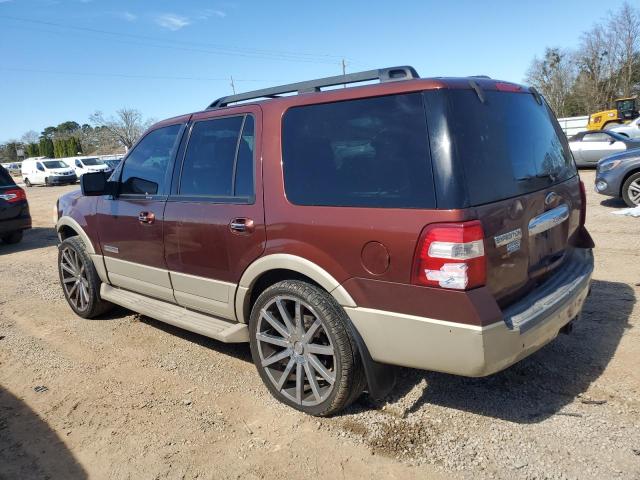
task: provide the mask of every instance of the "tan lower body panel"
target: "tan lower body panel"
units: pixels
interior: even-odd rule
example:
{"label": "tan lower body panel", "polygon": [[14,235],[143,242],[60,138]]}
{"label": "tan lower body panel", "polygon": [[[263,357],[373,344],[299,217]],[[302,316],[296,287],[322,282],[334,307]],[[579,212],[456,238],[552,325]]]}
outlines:
{"label": "tan lower body panel", "polygon": [[108,274],[110,284],[149,296],[161,299],[166,301],[175,302],[172,286],[170,280],[168,271],[161,269],[113,258],[104,255],[104,261]]}
{"label": "tan lower body panel", "polygon": [[472,377],[486,376],[504,369],[529,355],[554,339],[561,328],[578,315],[588,293],[588,286],[578,294],[573,301],[555,312],[534,328],[523,333],[510,329],[501,321],[485,327],[472,326],[420,317],[370,309],[344,307],[347,313],[366,344],[373,359],[382,363],[443,372]]}
{"label": "tan lower body panel", "polygon": [[162,301],[102,283],[100,293],[103,299],[163,322],[227,343],[249,342],[248,328],[246,324],[229,321],[195,312],[171,303]]}
{"label": "tan lower body panel", "polygon": [[181,273],[170,271],[169,273],[174,292],[176,302],[180,305],[225,318],[235,320],[235,314],[232,300],[236,285],[229,283]]}

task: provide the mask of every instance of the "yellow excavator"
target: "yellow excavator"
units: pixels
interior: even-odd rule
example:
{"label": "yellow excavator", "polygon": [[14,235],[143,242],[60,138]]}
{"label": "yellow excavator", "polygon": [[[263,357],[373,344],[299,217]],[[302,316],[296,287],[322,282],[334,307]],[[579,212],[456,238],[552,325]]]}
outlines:
{"label": "yellow excavator", "polygon": [[619,98],[614,101],[615,105],[615,109],[600,111],[589,115],[587,130],[605,130],[620,125],[628,123],[640,115],[637,106],[635,97]]}

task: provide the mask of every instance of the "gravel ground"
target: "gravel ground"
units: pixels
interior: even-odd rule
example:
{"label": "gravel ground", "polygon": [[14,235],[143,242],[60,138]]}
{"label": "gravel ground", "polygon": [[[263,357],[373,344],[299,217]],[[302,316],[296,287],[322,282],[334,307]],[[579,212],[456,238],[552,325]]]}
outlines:
{"label": "gravel ground", "polygon": [[74,316],[64,300],[57,282],[55,236],[50,226],[51,206],[56,197],[71,187],[28,189],[35,227],[18,246],[0,246],[0,478],[280,478],[285,475],[296,478],[353,478],[379,476],[391,478],[640,479],[640,340],[637,328],[640,318],[636,298],[640,291],[640,220],[610,214],[624,205],[592,193],[593,171],[583,171],[589,202],[587,225],[597,244],[593,288],[582,317],[571,335],[563,335],[540,351],[504,372],[480,380],[402,368],[394,394],[383,404],[374,404],[364,396],[342,415],[318,421],[280,405],[270,397],[257,376],[246,345],[224,345],[118,308],[100,320],[86,321]]}

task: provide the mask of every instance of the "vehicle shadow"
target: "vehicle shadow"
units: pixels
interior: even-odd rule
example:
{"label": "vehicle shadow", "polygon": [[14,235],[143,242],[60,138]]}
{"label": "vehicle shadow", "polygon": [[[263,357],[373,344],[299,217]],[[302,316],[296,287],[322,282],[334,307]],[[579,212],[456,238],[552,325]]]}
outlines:
{"label": "vehicle shadow", "polygon": [[601,201],[600,204],[601,206],[613,208],[626,208],[627,206],[623,199],[621,198],[616,198],[612,197]]}
{"label": "vehicle shadow", "polygon": [[23,402],[5,389],[0,386],[0,478],[13,479],[26,479],[61,478],[73,480],[88,478],[87,474],[61,439],[44,421]]}
{"label": "vehicle shadow", "polygon": [[22,241],[16,244],[6,244],[0,241],[0,255],[38,249],[56,245],[58,242],[58,238],[54,228],[35,227],[25,231]]}
{"label": "vehicle shadow", "polygon": [[[586,390],[602,373],[613,356],[624,332],[631,327],[628,321],[636,299],[633,289],[628,284],[596,280],[592,282],[592,292],[585,304],[581,318],[570,335],[562,335],[537,352],[506,370],[484,378],[467,378],[447,374],[407,369],[399,369],[398,381],[393,392],[386,400],[391,403],[401,398],[421,383],[425,385],[422,394],[405,413],[409,415],[428,403],[461,410],[518,423],[536,423],[556,414],[566,414],[560,411]],[[368,407],[355,405],[355,409]]]}

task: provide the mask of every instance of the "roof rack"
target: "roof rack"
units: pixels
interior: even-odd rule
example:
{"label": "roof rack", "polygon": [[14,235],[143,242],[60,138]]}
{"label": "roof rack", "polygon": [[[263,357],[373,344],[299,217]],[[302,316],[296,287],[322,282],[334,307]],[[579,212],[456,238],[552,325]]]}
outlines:
{"label": "roof rack", "polygon": [[398,66],[353,73],[345,75],[340,75],[268,88],[219,98],[209,105],[207,109],[213,109],[225,107],[230,104],[254,99],[265,98],[275,98],[279,95],[291,93],[301,93],[320,92],[321,88],[345,84],[350,84],[380,79],[381,84],[387,82],[420,78],[416,70],[410,66]]}

